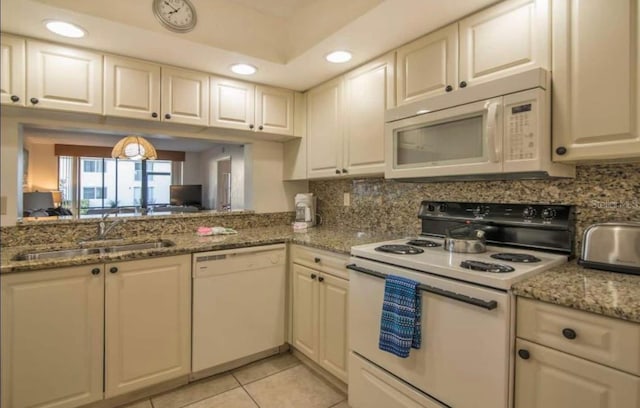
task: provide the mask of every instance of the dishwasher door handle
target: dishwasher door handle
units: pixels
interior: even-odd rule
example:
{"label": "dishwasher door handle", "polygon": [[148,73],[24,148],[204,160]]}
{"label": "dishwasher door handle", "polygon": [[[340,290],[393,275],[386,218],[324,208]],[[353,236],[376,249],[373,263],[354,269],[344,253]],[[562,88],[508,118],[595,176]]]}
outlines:
{"label": "dishwasher door handle", "polygon": [[[497,308],[498,304],[495,300],[486,301],[486,300],[475,298],[465,295],[439,288],[423,284],[419,284],[418,289],[426,292],[431,293],[458,301],[489,310],[493,310]],[[385,279],[387,275],[370,269],[360,267],[355,264],[346,265],[346,268],[378,278]]]}

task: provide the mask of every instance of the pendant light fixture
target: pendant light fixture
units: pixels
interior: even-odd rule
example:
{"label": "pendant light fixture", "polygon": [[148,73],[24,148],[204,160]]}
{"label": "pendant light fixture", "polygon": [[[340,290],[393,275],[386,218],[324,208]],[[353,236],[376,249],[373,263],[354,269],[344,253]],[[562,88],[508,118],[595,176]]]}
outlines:
{"label": "pendant light fixture", "polygon": [[111,154],[112,158],[135,160],[153,160],[157,159],[157,153],[152,144],[142,137],[136,136],[126,136],[117,143],[114,147]]}

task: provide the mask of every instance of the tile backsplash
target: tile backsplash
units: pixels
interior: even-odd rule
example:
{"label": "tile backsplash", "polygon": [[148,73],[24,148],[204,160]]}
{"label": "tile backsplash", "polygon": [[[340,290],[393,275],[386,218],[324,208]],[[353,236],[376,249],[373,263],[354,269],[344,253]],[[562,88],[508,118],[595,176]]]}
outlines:
{"label": "tile backsplash", "polygon": [[[318,209],[323,225],[384,232],[404,232],[414,234],[420,232],[420,223],[417,217],[420,201],[426,200],[516,203],[547,203],[576,205],[576,253],[578,253],[584,228],[593,223],[611,221],[640,221],[640,163],[627,163],[577,166],[576,179],[480,181],[417,183],[399,182],[377,178],[311,181],[309,190],[318,196]],[[350,193],[350,206],[344,206],[344,193]]]}

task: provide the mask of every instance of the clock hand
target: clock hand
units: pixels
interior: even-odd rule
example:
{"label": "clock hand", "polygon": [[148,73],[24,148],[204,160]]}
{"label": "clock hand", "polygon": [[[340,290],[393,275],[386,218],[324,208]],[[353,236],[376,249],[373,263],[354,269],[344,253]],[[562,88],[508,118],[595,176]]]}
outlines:
{"label": "clock hand", "polygon": [[179,9],[174,8],[171,4],[166,1],[163,2],[175,11],[168,13],[171,14],[172,14],[178,11]]}

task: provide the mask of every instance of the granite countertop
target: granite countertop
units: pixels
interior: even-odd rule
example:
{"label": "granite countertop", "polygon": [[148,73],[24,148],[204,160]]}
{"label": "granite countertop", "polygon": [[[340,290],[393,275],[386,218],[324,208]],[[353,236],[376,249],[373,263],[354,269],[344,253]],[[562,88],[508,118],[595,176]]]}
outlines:
{"label": "granite countertop", "polygon": [[29,271],[52,268],[84,265],[125,260],[141,259],[154,256],[163,256],[264,245],[291,242],[344,254],[349,254],[351,246],[393,239],[399,237],[386,234],[321,227],[311,228],[304,233],[298,232],[294,233],[291,226],[271,227],[243,229],[238,230],[238,234],[200,237],[194,233],[145,237],[137,237],[133,239],[126,239],[126,243],[142,242],[162,239],[174,242],[175,246],[166,248],[137,251],[130,251],[99,255],[87,255],[70,258],[26,261],[12,261],[13,257],[20,253],[38,251],[48,251],[76,247],[74,243],[53,245],[49,244],[26,246],[4,247],[0,249],[0,274]]}
{"label": "granite countertop", "polygon": [[584,268],[574,261],[544,272],[516,284],[511,290],[517,295],[585,311],[635,322],[640,322],[640,275],[635,275],[616,273]]}

